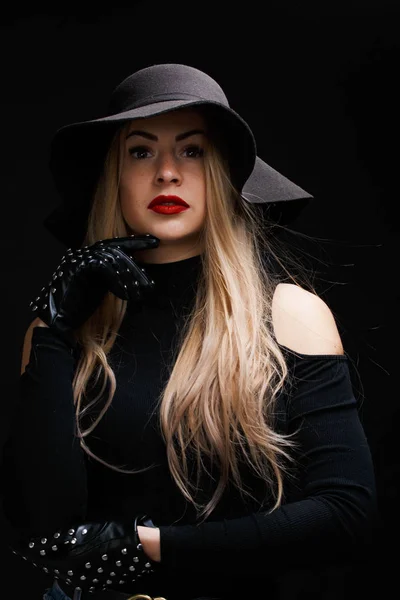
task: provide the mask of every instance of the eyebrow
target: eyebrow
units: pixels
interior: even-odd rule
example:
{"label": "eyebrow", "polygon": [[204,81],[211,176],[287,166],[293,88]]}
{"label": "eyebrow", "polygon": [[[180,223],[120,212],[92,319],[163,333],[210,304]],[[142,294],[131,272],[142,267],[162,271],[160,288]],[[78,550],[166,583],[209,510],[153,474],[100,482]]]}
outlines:
{"label": "eyebrow", "polygon": [[[158,137],[155,135],[145,131],[139,130],[132,130],[126,137],[126,139],[134,135],[137,135],[143,137],[152,141],[158,141]],[[201,134],[205,135],[204,131],[200,129],[194,129],[177,135],[175,138],[176,141],[181,141],[189,137],[197,134]]]}

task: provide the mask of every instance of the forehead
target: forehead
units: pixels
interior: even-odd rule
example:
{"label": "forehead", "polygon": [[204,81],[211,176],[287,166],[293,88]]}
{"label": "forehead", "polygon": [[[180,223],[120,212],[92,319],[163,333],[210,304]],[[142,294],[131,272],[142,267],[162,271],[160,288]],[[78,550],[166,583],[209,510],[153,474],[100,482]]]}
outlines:
{"label": "forehead", "polygon": [[128,128],[128,133],[133,130],[140,129],[154,133],[159,132],[177,131],[181,132],[187,130],[200,128],[205,130],[206,124],[204,116],[194,109],[181,109],[146,118],[136,119],[130,122]]}

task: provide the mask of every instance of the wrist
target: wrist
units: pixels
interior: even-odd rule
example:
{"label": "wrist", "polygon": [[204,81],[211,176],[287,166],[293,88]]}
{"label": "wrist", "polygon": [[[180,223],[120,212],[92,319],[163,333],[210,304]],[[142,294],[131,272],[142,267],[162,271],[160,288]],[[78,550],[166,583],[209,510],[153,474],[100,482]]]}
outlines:
{"label": "wrist", "polygon": [[138,535],[144,551],[145,553],[152,561],[157,562],[161,562],[160,547],[160,532],[159,528],[142,526],[138,526],[137,529]]}
{"label": "wrist", "polygon": [[34,326],[37,327],[49,327],[44,321],[39,318],[36,318],[34,321]]}

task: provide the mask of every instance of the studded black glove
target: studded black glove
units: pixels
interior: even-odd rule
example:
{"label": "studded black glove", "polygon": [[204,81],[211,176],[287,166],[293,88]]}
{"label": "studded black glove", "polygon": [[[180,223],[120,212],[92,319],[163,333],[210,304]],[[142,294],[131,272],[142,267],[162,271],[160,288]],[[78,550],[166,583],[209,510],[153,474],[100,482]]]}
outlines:
{"label": "studded black glove", "polygon": [[155,527],[154,523],[146,515],[140,515],[130,522],[111,521],[72,524],[68,530],[58,531],[51,536],[19,539],[16,533],[10,544],[11,551],[37,566],[74,589],[91,592],[108,589],[122,591],[129,588],[133,589],[137,583],[147,579],[157,569],[158,563],[152,561],[144,552],[137,531],[137,525]]}
{"label": "studded black glove", "polygon": [[78,328],[91,316],[101,303],[106,293],[110,291],[123,300],[139,301],[143,290],[152,288],[154,282],[149,280],[143,268],[139,268],[130,254],[136,251],[158,247],[159,239],[152,235],[147,234],[101,240],[89,246],[75,250],[68,249],[47,286],[43,287],[39,295],[30,304],[32,311],[72,347],[76,346],[73,331]]}

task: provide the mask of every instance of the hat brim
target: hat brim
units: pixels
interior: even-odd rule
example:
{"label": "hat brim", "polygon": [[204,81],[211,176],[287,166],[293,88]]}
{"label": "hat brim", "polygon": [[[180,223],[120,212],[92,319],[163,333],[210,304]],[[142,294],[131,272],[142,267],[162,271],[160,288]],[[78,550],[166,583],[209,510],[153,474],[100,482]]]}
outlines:
{"label": "hat brim", "polygon": [[259,157],[257,156],[253,170],[250,176],[244,185],[241,194],[244,199],[250,203],[269,203],[282,202],[290,200],[313,199],[312,195],[274,169]]}
{"label": "hat brim", "polygon": [[310,203],[315,197],[274,169],[259,157],[257,155],[254,168],[250,176],[243,187],[241,194],[242,198],[251,204],[258,205],[262,211],[262,215],[263,219],[267,218],[270,223],[286,226],[292,224]]}

